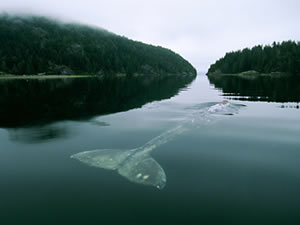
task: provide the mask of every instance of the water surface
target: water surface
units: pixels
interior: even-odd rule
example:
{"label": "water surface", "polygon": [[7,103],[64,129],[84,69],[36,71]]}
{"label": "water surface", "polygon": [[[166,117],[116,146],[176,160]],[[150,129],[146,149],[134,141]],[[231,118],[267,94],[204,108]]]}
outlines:
{"label": "water surface", "polygon": [[[199,76],[189,87],[177,87],[178,91],[174,90],[157,98],[149,98],[135,105],[138,96],[128,108],[102,113],[96,110],[92,115],[74,118],[74,113],[66,114],[58,118],[52,116],[31,124],[11,123],[18,120],[11,119],[9,123],[2,123],[0,130],[0,176],[1,180],[0,195],[0,224],[228,224],[300,224],[300,218],[300,153],[299,149],[300,117],[297,102],[292,99],[283,103],[274,101],[242,101],[232,95],[228,97],[226,92],[211,85],[205,76]],[[186,119],[189,110],[199,103],[223,101],[224,98],[233,98],[232,102],[247,105],[238,114],[231,116],[218,116],[213,122],[195,127],[156,149],[151,155],[163,168],[167,177],[166,186],[161,190],[148,186],[139,185],[128,181],[113,171],[90,167],[69,158],[73,154],[94,149],[132,149],[140,146]],[[116,104],[107,102],[107,106]],[[164,87],[160,87],[153,90],[160,90]]]}

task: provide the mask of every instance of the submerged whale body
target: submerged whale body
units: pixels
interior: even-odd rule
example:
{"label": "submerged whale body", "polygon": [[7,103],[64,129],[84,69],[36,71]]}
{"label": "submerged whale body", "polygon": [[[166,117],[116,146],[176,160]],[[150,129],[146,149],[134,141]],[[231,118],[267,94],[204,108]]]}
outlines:
{"label": "submerged whale body", "polygon": [[97,149],[99,150],[85,151],[72,155],[71,158],[79,160],[81,162],[94,167],[110,170],[115,170],[122,176],[132,182],[155,187],[162,190],[166,184],[166,175],[163,169],[155,159],[151,157],[150,153],[159,146],[172,140],[173,138],[189,129],[190,125],[199,124],[194,122],[208,122],[212,121],[213,115],[233,115],[238,113],[240,108],[246,105],[229,103],[228,101],[217,102],[203,103],[194,107],[193,106],[194,111],[191,116],[174,128],[166,131],[151,140],[144,145],[138,148],[127,150]]}

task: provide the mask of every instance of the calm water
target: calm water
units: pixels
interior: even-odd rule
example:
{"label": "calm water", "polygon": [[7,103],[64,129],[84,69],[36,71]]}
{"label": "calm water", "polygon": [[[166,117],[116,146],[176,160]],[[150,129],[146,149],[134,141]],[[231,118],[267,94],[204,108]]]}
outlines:
{"label": "calm water", "polygon": [[[257,89],[258,96],[264,97],[265,101],[240,101],[247,99],[246,93],[240,94],[239,87],[232,86],[228,94],[223,85],[210,85],[206,76],[199,76],[189,85],[184,88],[183,82],[166,81],[159,83],[150,81],[132,85],[123,81],[122,85],[108,83],[98,86],[98,91],[110,97],[104,102],[96,97],[92,87],[94,82],[88,84],[90,89],[84,90],[76,81],[74,90],[68,86],[70,82],[66,81],[51,84],[50,95],[41,84],[32,84],[29,90],[39,90],[40,94],[31,99],[23,93],[14,96],[12,102],[5,100],[8,91],[2,86],[0,133],[0,224],[183,224],[290,224],[300,224],[300,114],[296,98],[285,98],[283,102],[270,101]],[[151,154],[164,170],[167,177],[166,187],[162,190],[129,182],[115,172],[91,167],[70,158],[74,153],[96,149],[132,149],[140,146],[186,119],[192,108],[200,103],[221,101],[229,97],[232,102],[246,104],[236,116],[217,116],[213,122],[194,127],[158,148]],[[49,96],[54,100],[53,105],[46,103]],[[14,103],[22,104],[22,110],[18,110]],[[56,110],[49,110],[49,106],[58,105]],[[67,96],[68,102],[60,99]],[[94,103],[101,102],[101,107]],[[15,86],[16,92],[21,89]],[[88,90],[89,98],[85,97]]]}

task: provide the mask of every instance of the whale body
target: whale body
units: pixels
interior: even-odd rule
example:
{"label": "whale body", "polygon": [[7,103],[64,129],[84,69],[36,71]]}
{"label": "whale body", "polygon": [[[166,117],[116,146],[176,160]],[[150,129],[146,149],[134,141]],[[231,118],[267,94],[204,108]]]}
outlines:
{"label": "whale body", "polygon": [[165,186],[167,181],[165,172],[161,166],[150,154],[153,150],[158,148],[159,146],[168,142],[175,138],[176,136],[181,134],[188,130],[193,124],[198,124],[202,122],[211,122],[213,119],[213,115],[233,115],[238,113],[240,108],[246,105],[238,104],[234,104],[227,101],[220,102],[211,102],[193,106],[194,111],[191,116],[187,117],[187,119],[171,129],[164,132],[151,140],[142,146],[134,149],[125,150],[123,149],[116,150],[110,149],[99,149],[88,151],[80,152],[71,156],[72,159],[76,159],[89,166],[110,170],[114,170],[127,179],[132,182],[139,184],[152,186],[162,190]]}

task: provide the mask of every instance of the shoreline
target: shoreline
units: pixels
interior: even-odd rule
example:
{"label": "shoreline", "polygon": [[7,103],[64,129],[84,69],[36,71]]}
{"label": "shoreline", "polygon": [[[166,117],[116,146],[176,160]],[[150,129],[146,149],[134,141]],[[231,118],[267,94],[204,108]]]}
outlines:
{"label": "shoreline", "polygon": [[0,80],[6,80],[23,79],[59,79],[76,78],[85,78],[96,77],[100,77],[102,76],[94,75],[1,75],[0,78]]}
{"label": "shoreline", "polygon": [[129,76],[124,73],[116,73],[116,74],[108,76],[109,75],[7,75],[0,75],[0,80],[15,80],[42,79],[56,79],[81,78],[102,78],[106,77],[113,78],[121,78],[132,77],[130,78],[137,77],[151,77],[155,78],[166,77],[174,76],[185,77],[196,77],[196,75],[188,74],[185,73],[181,74],[180,73],[176,74],[163,74],[165,75],[158,74],[152,75],[154,74],[142,74],[136,73],[131,76]]}
{"label": "shoreline", "polygon": [[206,73],[207,77],[212,77],[212,76],[216,77],[220,76],[219,77],[229,76],[227,77],[236,77],[248,79],[254,79],[260,77],[269,77],[276,78],[289,77],[293,75],[287,73],[281,72],[264,73],[260,73],[256,72],[257,73],[251,73],[243,72],[241,73],[231,74],[217,73],[213,73],[207,74]]}

